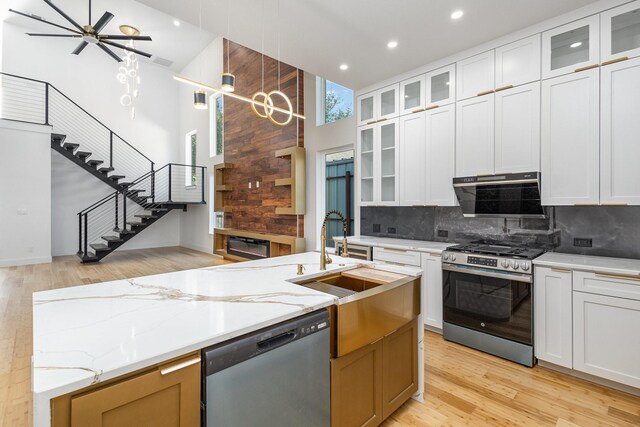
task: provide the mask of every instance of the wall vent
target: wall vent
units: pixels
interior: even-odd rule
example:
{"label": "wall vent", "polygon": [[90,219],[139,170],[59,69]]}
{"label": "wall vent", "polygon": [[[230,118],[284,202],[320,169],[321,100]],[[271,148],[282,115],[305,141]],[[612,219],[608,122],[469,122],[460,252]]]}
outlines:
{"label": "wall vent", "polygon": [[151,61],[156,64],[167,67],[171,67],[171,66],[173,63],[173,61],[160,57],[156,55],[154,55],[151,57]]}

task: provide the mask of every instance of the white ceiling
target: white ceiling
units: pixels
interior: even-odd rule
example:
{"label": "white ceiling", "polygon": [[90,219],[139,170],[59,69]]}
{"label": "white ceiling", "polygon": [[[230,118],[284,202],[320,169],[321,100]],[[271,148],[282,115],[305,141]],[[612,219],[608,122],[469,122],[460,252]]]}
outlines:
{"label": "white ceiling", "polygon": [[[135,1],[131,0],[92,0],[93,23],[95,23],[106,10],[116,15],[102,32],[104,34],[121,34],[118,28],[120,24],[129,24],[139,29],[143,35],[151,35],[153,42],[136,42],[136,48],[173,62],[172,70],[179,71],[208,44],[215,36],[204,29],[201,34],[197,25],[184,22],[177,28],[173,23],[174,17]],[[48,21],[68,27],[72,27],[63,17],[41,0],[4,0],[0,14],[0,18],[5,17],[5,21],[25,27],[25,31],[41,33],[65,33],[65,31],[15,14],[7,13],[8,8],[37,15]],[[88,24],[88,0],[53,0],[55,4],[82,26]],[[62,39],[42,38],[43,43],[68,43],[70,54],[79,42],[75,39]],[[123,54],[120,49],[112,48],[119,55]],[[104,61],[114,61],[105,54]],[[87,49],[96,47],[88,46]]]}
{"label": "white ceiling", "polygon": [[[230,40],[260,51],[263,22],[265,30],[265,53],[277,57],[277,29],[281,29],[281,60],[354,89],[359,89],[450,55],[583,6],[595,0],[316,0],[140,0],[141,2],[184,20],[197,24],[200,1],[203,11],[203,27],[214,33],[227,36],[227,15],[230,20]],[[464,10],[465,16],[458,21],[452,21],[449,14],[456,9]],[[390,39],[398,40],[399,46],[392,52],[385,45]],[[338,66],[343,63],[350,65],[348,71],[340,71]],[[277,12],[279,4],[280,19]]]}

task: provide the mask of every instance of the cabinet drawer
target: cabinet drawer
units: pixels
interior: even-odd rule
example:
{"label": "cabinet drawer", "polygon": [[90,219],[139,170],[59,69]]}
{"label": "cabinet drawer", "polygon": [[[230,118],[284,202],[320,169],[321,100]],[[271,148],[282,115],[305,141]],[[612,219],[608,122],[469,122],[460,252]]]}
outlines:
{"label": "cabinet drawer", "polygon": [[383,261],[391,263],[421,267],[421,260],[420,253],[399,249],[374,247],[373,258],[377,261]]}
{"label": "cabinet drawer", "polygon": [[575,271],[573,277],[573,290],[594,294],[598,294],[608,296],[612,296],[636,300],[640,300],[640,276],[611,274],[607,273],[598,273]]}

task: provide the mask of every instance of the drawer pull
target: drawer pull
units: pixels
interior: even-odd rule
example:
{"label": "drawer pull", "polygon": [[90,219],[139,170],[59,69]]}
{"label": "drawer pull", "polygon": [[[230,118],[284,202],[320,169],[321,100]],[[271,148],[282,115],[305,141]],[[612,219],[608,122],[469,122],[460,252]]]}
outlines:
{"label": "drawer pull", "polygon": [[436,258],[440,258],[442,255],[439,253],[428,253],[429,256]]}
{"label": "drawer pull", "polygon": [[506,85],[508,86],[505,86],[495,89],[495,92],[497,92],[513,88],[515,86],[511,85]]}
{"label": "drawer pull", "polygon": [[192,365],[197,364],[201,362],[201,360],[200,356],[198,356],[193,358],[176,364],[162,369],[160,371],[161,375],[166,375],[170,373],[174,372]]}
{"label": "drawer pull", "polygon": [[397,329],[393,331],[385,335],[384,334],[384,338],[385,338],[395,333],[396,331],[397,333]]}
{"label": "drawer pull", "polygon": [[597,277],[614,279],[625,280],[640,281],[640,275],[637,276],[621,274],[613,273],[606,273],[596,272],[595,274]]}
{"label": "drawer pull", "polygon": [[576,73],[596,68],[600,67],[599,66],[599,64],[594,64],[592,65],[583,67],[576,69],[575,70]]}
{"label": "drawer pull", "polygon": [[604,62],[600,65],[604,66],[620,62],[628,60],[629,58],[625,56],[626,57],[623,57],[607,61]]}
{"label": "drawer pull", "polygon": [[405,253],[408,251],[403,249],[389,248],[382,248],[382,250],[386,251],[395,252]]}
{"label": "drawer pull", "polygon": [[562,273],[571,273],[572,271],[567,269],[553,268],[551,268],[552,273],[553,272]]}
{"label": "drawer pull", "polygon": [[386,121],[387,119],[388,118],[384,118],[377,120],[376,123]]}
{"label": "drawer pull", "polygon": [[476,95],[478,96],[482,96],[494,93],[494,90],[487,90],[489,91],[480,92]]}
{"label": "drawer pull", "polygon": [[435,109],[439,107],[439,105],[435,104],[437,105],[432,105],[424,109],[425,111],[430,110],[431,110]]}
{"label": "drawer pull", "polygon": [[420,108],[420,109],[413,110],[412,113],[417,113],[425,111],[425,109],[424,108]]}
{"label": "drawer pull", "polygon": [[628,204],[626,203],[602,203],[602,206],[628,206]]}
{"label": "drawer pull", "polygon": [[591,206],[599,206],[599,204],[597,203],[577,203],[573,205],[576,206],[584,206],[582,207]]}
{"label": "drawer pull", "polygon": [[365,124],[369,125],[377,123],[376,122],[376,120],[372,120],[374,121],[370,121]]}
{"label": "drawer pull", "polygon": [[383,336],[370,343],[370,345],[376,344],[377,343],[383,339],[385,337]]}

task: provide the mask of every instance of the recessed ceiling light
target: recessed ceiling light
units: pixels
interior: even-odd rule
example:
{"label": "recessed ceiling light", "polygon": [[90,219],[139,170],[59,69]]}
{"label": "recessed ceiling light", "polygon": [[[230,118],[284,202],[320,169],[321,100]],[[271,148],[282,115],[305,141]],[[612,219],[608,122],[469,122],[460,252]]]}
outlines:
{"label": "recessed ceiling light", "polygon": [[455,10],[451,15],[451,19],[456,20],[461,18],[464,14],[465,13],[461,10]]}
{"label": "recessed ceiling light", "polygon": [[174,26],[178,27],[182,24],[181,23],[180,21],[176,19],[176,20],[173,21]]}
{"label": "recessed ceiling light", "polygon": [[342,64],[339,66],[340,70],[343,70],[344,71],[348,69],[350,67],[346,64]]}
{"label": "recessed ceiling light", "polygon": [[387,43],[387,47],[391,49],[393,49],[397,47],[398,46],[398,42],[392,40]]}
{"label": "recessed ceiling light", "polygon": [[576,48],[581,46],[582,44],[582,42],[576,42],[572,44],[571,43],[570,48]]}

